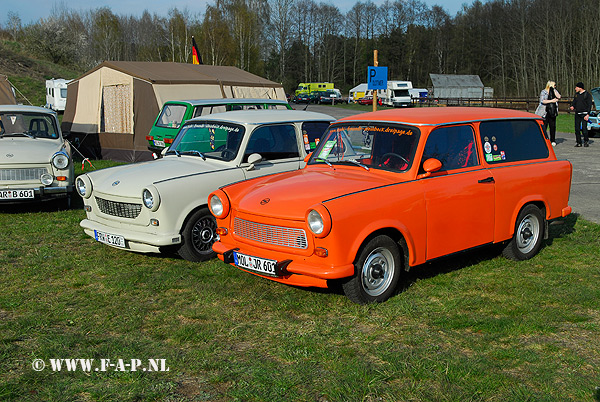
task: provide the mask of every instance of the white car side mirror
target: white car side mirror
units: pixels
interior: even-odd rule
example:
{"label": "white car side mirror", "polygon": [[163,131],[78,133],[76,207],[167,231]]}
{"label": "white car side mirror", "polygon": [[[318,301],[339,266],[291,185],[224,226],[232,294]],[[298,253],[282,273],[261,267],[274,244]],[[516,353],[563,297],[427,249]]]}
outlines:
{"label": "white car side mirror", "polygon": [[250,164],[247,169],[249,171],[254,170],[256,164],[261,162],[263,159],[261,155],[257,153],[252,153],[254,154],[249,155],[248,159],[248,163]]}

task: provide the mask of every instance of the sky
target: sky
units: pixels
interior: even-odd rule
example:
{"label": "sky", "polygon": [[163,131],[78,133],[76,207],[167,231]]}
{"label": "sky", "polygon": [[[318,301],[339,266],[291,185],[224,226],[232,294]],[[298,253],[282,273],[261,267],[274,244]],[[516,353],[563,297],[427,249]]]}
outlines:
{"label": "sky", "polygon": [[[65,8],[75,11],[85,11],[105,6],[109,7],[114,14],[139,16],[144,10],[148,10],[151,14],[155,13],[162,16],[167,16],[169,10],[175,8],[183,11],[186,7],[192,15],[203,13],[207,4],[214,4],[214,0],[106,0],[102,1],[94,0],[59,1],[45,0],[0,0],[0,3],[4,5],[5,12],[0,20],[0,24],[5,28],[7,20],[7,11],[11,11],[17,14],[24,25],[34,22],[49,15],[54,8]],[[455,16],[458,11],[462,9],[462,3],[472,4],[474,0],[422,0],[430,7],[440,4],[451,16]],[[343,12],[347,12],[358,0],[314,0],[318,3],[322,2],[334,4]],[[384,0],[371,0],[376,4],[380,4]]]}

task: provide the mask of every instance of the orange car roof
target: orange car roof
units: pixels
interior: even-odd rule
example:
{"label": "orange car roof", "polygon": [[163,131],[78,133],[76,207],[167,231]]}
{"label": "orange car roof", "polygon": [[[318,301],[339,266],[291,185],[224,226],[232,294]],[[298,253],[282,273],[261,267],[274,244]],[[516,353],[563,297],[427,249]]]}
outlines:
{"label": "orange car roof", "polygon": [[532,113],[508,109],[496,108],[474,107],[415,107],[417,108],[395,109],[391,109],[358,114],[340,119],[337,123],[349,121],[392,122],[403,123],[413,125],[435,125],[488,120],[493,120],[511,118],[541,119],[542,118]]}

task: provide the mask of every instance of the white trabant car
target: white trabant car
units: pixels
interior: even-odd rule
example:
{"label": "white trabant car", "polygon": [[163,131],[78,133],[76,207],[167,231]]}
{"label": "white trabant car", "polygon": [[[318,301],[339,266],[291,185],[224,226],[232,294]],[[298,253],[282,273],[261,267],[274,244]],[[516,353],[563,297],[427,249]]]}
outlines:
{"label": "white trabant car", "polygon": [[32,202],[63,199],[68,207],[73,188],[74,172],[70,145],[62,136],[58,122],[56,112],[45,108],[19,105],[0,105],[0,204]]}
{"label": "white trabant car", "polygon": [[125,250],[148,253],[155,253],[176,249],[181,257],[190,261],[202,261],[213,257],[212,245],[215,240],[216,223],[207,206],[208,195],[222,185],[279,172],[297,170],[304,166],[304,157],[316,147],[322,134],[335,119],[327,114],[290,110],[256,110],[227,112],[191,119],[184,124],[170,147],[163,151],[163,157],[153,161],[107,168],[78,176],[75,187],[84,200],[84,208],[88,216],[80,224],[86,233],[98,241]]}

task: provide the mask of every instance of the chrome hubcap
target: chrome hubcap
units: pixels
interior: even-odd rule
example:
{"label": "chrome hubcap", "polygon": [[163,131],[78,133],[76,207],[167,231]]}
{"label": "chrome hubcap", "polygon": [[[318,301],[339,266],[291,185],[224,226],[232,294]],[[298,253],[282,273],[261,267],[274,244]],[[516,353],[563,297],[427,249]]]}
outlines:
{"label": "chrome hubcap", "polygon": [[377,248],[370,253],[363,265],[361,274],[361,278],[364,291],[369,295],[375,297],[380,295],[388,289],[391,283],[394,274],[395,266],[392,253],[388,250],[384,248]]}
{"label": "chrome hubcap", "polygon": [[517,230],[517,237],[516,237],[518,249],[524,254],[528,253],[533,249],[537,242],[540,234],[540,222],[533,215],[529,214],[522,219]]}

